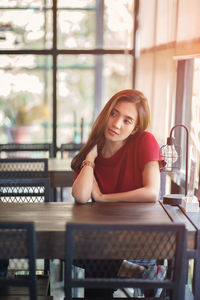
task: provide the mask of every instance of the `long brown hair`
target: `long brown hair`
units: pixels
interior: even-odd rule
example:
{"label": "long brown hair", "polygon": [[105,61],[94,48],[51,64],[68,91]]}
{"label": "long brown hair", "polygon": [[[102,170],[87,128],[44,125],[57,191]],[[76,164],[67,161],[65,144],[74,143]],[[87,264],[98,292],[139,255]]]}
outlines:
{"label": "long brown hair", "polygon": [[98,151],[102,149],[105,141],[104,133],[106,125],[110,116],[111,112],[117,103],[122,101],[126,101],[134,103],[136,107],[138,114],[137,132],[134,134],[144,131],[147,127],[149,123],[150,119],[149,107],[146,99],[144,95],[140,91],[132,89],[126,89],[119,92],[112,96],[110,100],[106,104],[94,123],[90,134],[88,140],[84,146],[80,151],[73,159],[71,163],[71,168],[74,170],[78,170],[80,167],[82,162],[91,149],[97,144]]}

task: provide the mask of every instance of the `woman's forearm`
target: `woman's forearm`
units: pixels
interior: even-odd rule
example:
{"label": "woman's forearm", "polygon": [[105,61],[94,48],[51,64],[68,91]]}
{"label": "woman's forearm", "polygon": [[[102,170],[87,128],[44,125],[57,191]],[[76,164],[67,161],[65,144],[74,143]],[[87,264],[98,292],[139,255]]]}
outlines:
{"label": "woman's forearm", "polygon": [[86,166],[82,168],[78,176],[74,182],[72,188],[72,194],[76,201],[80,203],[84,203],[88,202],[91,197],[92,190],[94,177],[94,173],[93,168],[89,167],[90,166]]}
{"label": "woman's forearm", "polygon": [[88,202],[91,197],[92,188],[93,184],[93,180],[94,176],[92,167],[86,166],[83,168],[82,168],[78,176],[74,182],[72,188],[72,194],[76,201],[80,203],[84,203]]}
{"label": "woman's forearm", "polygon": [[94,165],[95,157],[96,159],[98,153],[97,150],[97,145],[95,145],[86,156],[85,160],[83,163],[82,167],[78,176],[74,182],[72,188],[72,194],[76,201],[80,203],[86,203],[90,200],[92,192],[94,179],[94,169],[95,163]]}
{"label": "woman's forearm", "polygon": [[155,202],[158,200],[159,192],[160,191],[155,190],[151,190],[153,189],[147,187],[143,187],[138,189],[126,192],[121,193],[105,194],[99,194],[99,195],[95,200],[95,201],[100,202],[133,202],[131,203],[138,202],[142,202],[146,203],[151,202]]}

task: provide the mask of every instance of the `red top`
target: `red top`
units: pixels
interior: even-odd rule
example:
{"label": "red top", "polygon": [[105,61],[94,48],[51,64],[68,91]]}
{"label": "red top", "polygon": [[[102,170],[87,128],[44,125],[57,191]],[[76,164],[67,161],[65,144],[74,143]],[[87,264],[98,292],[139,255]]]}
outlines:
{"label": "red top", "polygon": [[[95,161],[95,165],[94,172],[101,191],[103,194],[124,192],[140,188],[143,186],[142,181],[142,173],[144,169],[146,163],[153,161],[159,161],[160,152],[160,148],[154,136],[150,132],[146,132],[146,131],[139,134],[139,135],[128,140],[126,144],[117,151],[113,156],[108,158],[104,158],[100,153]],[[78,172],[76,172],[75,177],[77,176]]]}

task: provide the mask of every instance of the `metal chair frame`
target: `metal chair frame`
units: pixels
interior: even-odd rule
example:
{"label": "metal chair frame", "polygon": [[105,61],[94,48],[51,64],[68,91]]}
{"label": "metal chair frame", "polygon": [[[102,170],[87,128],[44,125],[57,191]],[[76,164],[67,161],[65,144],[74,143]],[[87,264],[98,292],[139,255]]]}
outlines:
{"label": "metal chair frame", "polygon": [[10,154],[14,153],[13,154],[13,157],[16,157],[16,152],[21,152],[19,153],[26,152],[43,152],[48,153],[48,157],[52,157],[53,155],[53,149],[52,144],[48,143],[36,143],[30,144],[32,143],[27,144],[13,143],[9,143],[5,144],[0,144],[0,158],[2,153],[3,152],[7,152]]}
{"label": "metal chair frame", "polygon": [[[27,178],[29,179],[23,178],[17,179],[11,178],[13,179],[0,179],[0,201],[7,202],[19,202],[24,203],[45,202],[49,202],[50,193],[49,192],[50,186],[50,182],[49,178]],[[37,199],[39,198],[43,200],[43,201]]]}
{"label": "metal chair frame", "polygon": [[[161,288],[165,290],[170,290],[170,299],[183,300],[185,293],[186,269],[186,230],[184,224],[159,224],[149,225],[138,224],[134,225],[92,224],[76,224],[68,223],[66,226],[66,253],[65,276],[65,295],[67,300],[72,300],[72,288],[82,287],[87,288],[104,288],[108,289],[117,288],[136,288],[154,289]],[[159,260],[168,259],[172,260],[174,268],[172,277],[162,280],[156,280],[114,277],[115,278],[92,278],[76,279],[72,278],[72,273],[73,263],[79,260],[105,260],[122,259],[155,259]],[[157,248],[153,246],[156,239],[160,239],[159,234],[164,238],[173,235],[174,244],[173,253],[168,254],[164,248],[160,253]],[[145,234],[153,235],[152,242],[147,239],[142,241],[138,240],[133,242],[139,230],[142,235]],[[114,245],[110,247],[112,233],[115,241]],[[106,233],[109,239],[106,238],[108,250],[104,239]],[[128,242],[127,235],[131,234]],[[145,248],[147,254],[143,253]],[[145,254],[149,257],[144,257]],[[96,298],[98,299],[98,294]]]}
{"label": "metal chair frame", "polygon": [[61,157],[63,157],[63,153],[66,152],[73,152],[80,151],[80,150],[84,145],[84,143],[64,143],[62,144],[61,145],[60,149],[61,153]]}
{"label": "metal chair frame", "polygon": [[6,158],[4,159],[0,159],[0,178],[44,178],[48,177],[48,159],[44,158],[39,159],[33,158]]}
{"label": "metal chair frame", "polygon": [[[30,222],[24,223],[0,223],[0,237],[2,234],[7,235],[7,240],[0,238],[0,259],[4,259],[17,258],[17,259],[24,258],[28,259],[29,263],[29,275],[25,277],[0,277],[0,288],[6,291],[6,287],[10,286],[27,287],[29,288],[30,298],[32,300],[36,300],[37,298],[36,268],[35,264],[36,254],[36,241],[35,236],[34,223]],[[15,251],[10,251],[10,244],[14,243],[16,248],[20,247],[19,246],[19,242],[24,243],[23,248],[24,246],[27,253],[25,258],[22,254],[16,254]],[[23,240],[21,236],[20,240],[21,241],[17,240],[17,235],[12,233],[17,232],[25,231],[27,233]],[[12,241],[9,236],[9,232],[12,236]],[[1,296],[2,295],[3,291],[1,291]]]}
{"label": "metal chair frame", "polygon": [[[29,178],[27,179],[23,178],[17,179],[11,178],[13,179],[0,179],[0,201],[3,202],[8,202],[13,203],[11,202],[24,203],[50,202],[49,201],[50,197],[50,182],[49,178]],[[48,273],[49,266],[49,262],[46,258],[44,261],[44,274]]]}

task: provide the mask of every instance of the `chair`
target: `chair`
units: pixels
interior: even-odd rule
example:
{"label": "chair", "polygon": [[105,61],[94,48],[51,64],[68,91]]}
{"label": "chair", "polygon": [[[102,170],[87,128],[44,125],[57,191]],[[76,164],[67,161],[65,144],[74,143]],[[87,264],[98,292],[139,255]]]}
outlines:
{"label": "chair", "polygon": [[13,158],[8,159],[4,158],[6,159],[0,159],[0,178],[41,178],[48,177],[48,159],[40,159],[28,158],[30,159],[24,158]]}
{"label": "chair", "polygon": [[48,158],[52,156],[53,152],[52,144],[48,143],[41,143],[27,144],[10,143],[6,144],[0,144],[0,157],[3,158],[27,158],[31,157],[38,158]]}
{"label": "chair", "polygon": [[6,287],[10,286],[27,287],[29,290],[31,300],[37,299],[37,292],[36,277],[35,266],[36,250],[35,237],[34,224],[30,222],[31,223],[0,223],[0,259],[15,259],[13,258],[21,259],[26,259],[28,262],[28,275],[25,277],[0,277],[0,292],[1,296],[6,295],[8,291]]}
{"label": "chair", "polygon": [[[50,184],[49,182],[49,178],[35,178],[29,179],[21,178],[19,179],[0,179],[0,201],[2,202],[32,203],[45,202],[49,202],[49,188]],[[20,275],[26,273],[27,267],[26,261],[22,264],[18,261],[9,259],[9,265],[8,269],[11,270],[14,274],[18,274]],[[49,261],[40,259],[36,261],[38,262],[37,270],[45,275],[40,275],[40,279],[45,279],[42,281],[48,281],[48,277],[44,276],[47,275],[49,268]],[[45,283],[48,285],[48,282]]]}
{"label": "chair", "polygon": [[[7,158],[3,159],[0,159],[0,179],[3,178],[46,178],[49,176],[48,169],[48,159],[46,158],[13,158],[5,159]],[[50,201],[54,202],[54,192],[53,188],[51,188],[50,193]]]}
{"label": "chair", "polygon": [[49,202],[49,188],[50,184],[49,182],[49,178],[29,178],[27,179],[23,178],[17,179],[11,178],[13,179],[0,179],[0,201],[3,202],[13,202],[24,203],[45,202]]}
{"label": "chair", "polygon": [[[16,223],[0,223],[0,259],[9,259],[28,260],[28,271],[26,276],[10,276],[9,274],[5,277],[0,277],[0,298],[6,300],[13,299],[28,299],[34,300],[41,299],[37,295],[37,287],[36,268],[35,264],[36,254],[36,239],[35,234],[34,223],[30,222]],[[41,300],[49,300],[54,298],[47,296],[42,296]]]}
{"label": "chair", "polygon": [[[186,232],[184,224],[164,224],[144,225],[140,224],[134,225],[92,224],[76,224],[68,223],[66,226],[66,253],[65,276],[65,295],[67,300],[72,300],[72,288],[103,289],[127,288],[154,289],[162,288],[164,291],[169,293],[169,299],[183,300],[185,291],[186,265]],[[121,263],[125,260],[146,259],[166,260],[171,262],[166,279],[160,280],[155,280],[145,279],[140,276],[133,277],[129,277],[128,274],[123,277],[117,276]],[[72,275],[73,265],[84,267],[86,274],[85,278],[74,278],[75,274]],[[92,299],[98,299],[98,295]]]}

